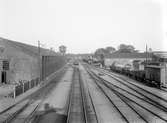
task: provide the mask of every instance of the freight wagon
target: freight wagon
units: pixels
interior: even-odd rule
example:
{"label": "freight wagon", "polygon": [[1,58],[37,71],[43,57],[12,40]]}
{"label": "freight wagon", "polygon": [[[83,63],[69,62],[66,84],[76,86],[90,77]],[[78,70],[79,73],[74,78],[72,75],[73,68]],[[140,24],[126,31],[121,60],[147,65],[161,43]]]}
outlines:
{"label": "freight wagon", "polygon": [[167,73],[166,75],[167,71],[166,66],[162,65],[158,66],[154,65],[148,65],[145,67],[146,75],[145,73],[146,82],[149,83],[153,83],[157,85],[159,87],[163,87],[161,86],[166,87],[167,87]]}
{"label": "freight wagon", "polygon": [[163,87],[167,87],[167,77],[166,72],[167,74],[166,70],[167,71],[165,66],[150,65],[146,65],[148,66],[145,66],[145,70],[130,70],[122,67],[114,66],[110,66],[110,70],[114,71],[115,72],[120,73],[129,77],[136,80],[144,83],[150,86],[155,86],[159,88],[163,86]]}

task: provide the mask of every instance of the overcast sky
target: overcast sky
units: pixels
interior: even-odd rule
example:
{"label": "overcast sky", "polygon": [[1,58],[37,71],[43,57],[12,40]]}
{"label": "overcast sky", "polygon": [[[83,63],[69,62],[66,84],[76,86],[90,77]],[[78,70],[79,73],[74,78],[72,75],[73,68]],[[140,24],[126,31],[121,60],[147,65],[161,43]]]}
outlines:
{"label": "overcast sky", "polygon": [[154,50],[167,50],[167,40],[165,43],[165,33],[167,29],[167,24],[165,24],[165,19],[167,23],[167,0],[0,0],[0,37],[7,38],[13,40],[30,44],[37,45],[37,41],[40,40],[47,47],[53,47],[57,50],[59,45],[63,45],[67,46],[68,52],[73,53],[92,53],[98,48],[109,46],[117,47],[118,45],[122,43],[134,45],[138,50],[145,50],[145,46],[146,44]]}

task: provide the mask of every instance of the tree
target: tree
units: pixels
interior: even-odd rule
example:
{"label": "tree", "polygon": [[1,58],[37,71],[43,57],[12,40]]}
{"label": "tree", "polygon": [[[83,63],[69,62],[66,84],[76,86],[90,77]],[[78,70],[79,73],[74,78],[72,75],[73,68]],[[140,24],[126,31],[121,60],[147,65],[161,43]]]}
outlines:
{"label": "tree", "polygon": [[112,53],[116,51],[117,50],[113,47],[109,46],[110,47],[106,47],[105,50],[109,53],[111,54]]}
{"label": "tree", "polygon": [[110,54],[116,51],[117,50],[113,47],[111,46],[109,46],[105,48],[100,48],[95,51],[95,56],[101,55],[101,54],[105,55],[106,54]]}
{"label": "tree", "polygon": [[50,51],[55,51],[53,47],[50,47]]}
{"label": "tree", "polygon": [[100,48],[95,51],[95,56],[100,59],[103,60],[104,59],[104,55],[108,52],[103,48]]}
{"label": "tree", "polygon": [[96,58],[100,61],[103,66],[104,64],[104,57],[107,52],[104,48],[100,48],[96,50],[95,53],[94,53]]}
{"label": "tree", "polygon": [[106,52],[107,51],[103,48],[100,48],[95,51],[95,56],[101,56],[103,53],[103,56]]}
{"label": "tree", "polygon": [[118,52],[124,53],[128,53],[137,52],[135,49],[135,47],[131,45],[121,44],[118,46]]}
{"label": "tree", "polygon": [[59,47],[59,52],[63,54],[63,56],[66,52],[66,48],[67,50],[66,46],[62,45],[60,46]]}

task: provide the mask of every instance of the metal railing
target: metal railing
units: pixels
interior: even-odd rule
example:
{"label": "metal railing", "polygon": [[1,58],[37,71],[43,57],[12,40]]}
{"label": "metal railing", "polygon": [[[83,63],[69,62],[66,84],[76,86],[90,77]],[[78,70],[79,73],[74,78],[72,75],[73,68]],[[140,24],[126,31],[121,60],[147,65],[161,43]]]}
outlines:
{"label": "metal railing", "polygon": [[37,84],[38,86],[40,82],[39,78],[35,78],[37,79],[33,79],[30,81],[20,81],[19,84],[15,85],[14,90],[14,91],[9,94],[8,97],[13,98],[15,98],[20,95],[24,93],[30,89],[31,89],[37,86]]}

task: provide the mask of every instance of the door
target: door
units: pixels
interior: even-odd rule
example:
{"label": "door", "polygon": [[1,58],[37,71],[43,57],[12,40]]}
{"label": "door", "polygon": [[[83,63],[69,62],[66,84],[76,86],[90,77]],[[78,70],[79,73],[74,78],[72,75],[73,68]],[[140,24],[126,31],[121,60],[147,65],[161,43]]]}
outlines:
{"label": "door", "polygon": [[6,71],[2,71],[1,76],[2,83],[6,84],[7,83],[6,80]]}

